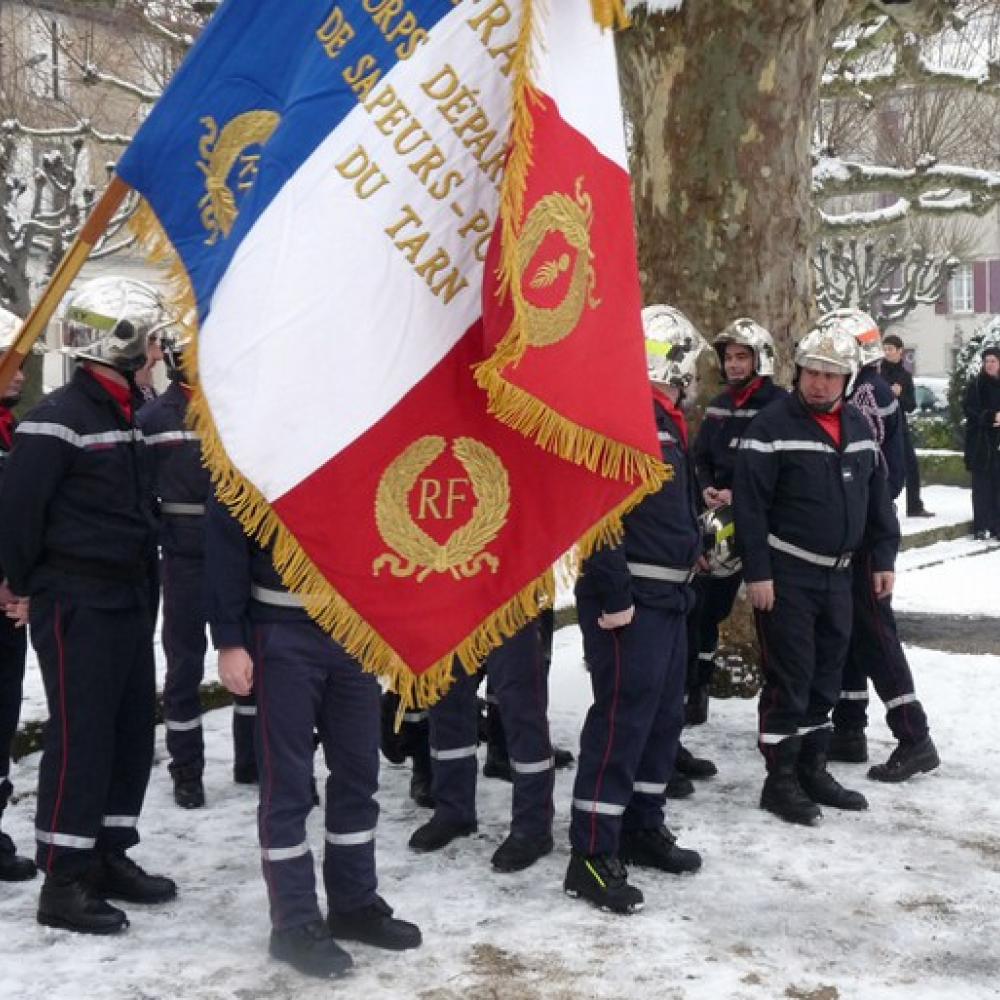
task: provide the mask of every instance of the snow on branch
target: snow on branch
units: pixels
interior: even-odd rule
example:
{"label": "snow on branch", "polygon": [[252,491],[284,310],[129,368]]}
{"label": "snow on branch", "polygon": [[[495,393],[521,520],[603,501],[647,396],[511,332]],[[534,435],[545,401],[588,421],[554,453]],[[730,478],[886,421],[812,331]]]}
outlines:
{"label": "snow on branch", "polygon": [[131,141],[131,137],[123,134],[104,132],[96,128],[87,120],[81,120],[76,125],[50,128],[37,128],[26,125],[18,119],[7,119],[0,123],[0,132],[13,135],[23,135],[38,139],[63,139],[77,137],[91,137],[99,143],[113,145],[128,145]]}
{"label": "snow on branch", "polygon": [[937,164],[935,157],[923,156],[914,168],[902,168],[858,163],[830,157],[820,157],[815,165],[812,184],[813,196],[820,200],[831,198],[888,191],[901,196],[915,198],[944,190],[966,192],[973,195],[984,195],[995,201],[1000,200],[1000,173],[961,166]]}
{"label": "snow on branch", "polygon": [[1000,61],[990,61],[982,71],[970,71],[939,66],[929,61],[922,53],[918,41],[912,36],[905,36],[895,45],[895,57],[891,66],[877,68],[870,71],[856,71],[849,62],[843,59],[838,67],[824,74],[821,84],[821,98],[826,99],[841,98],[859,100],[870,105],[876,97],[892,94],[913,86],[956,89],[1000,95]]}
{"label": "snow on branch", "polygon": [[90,63],[81,67],[83,83],[90,85],[106,84],[135,97],[147,104],[152,104],[159,98],[160,92],[147,89],[113,74],[100,70],[95,64]]}

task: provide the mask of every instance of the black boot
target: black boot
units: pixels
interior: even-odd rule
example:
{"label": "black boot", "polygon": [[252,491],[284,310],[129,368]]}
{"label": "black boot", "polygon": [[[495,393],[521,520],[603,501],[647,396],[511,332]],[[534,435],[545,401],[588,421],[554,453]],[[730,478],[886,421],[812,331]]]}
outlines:
{"label": "black boot", "polygon": [[139,865],[123,853],[107,853],[100,856],[92,883],[95,894],[103,898],[111,898],[139,904],[156,904],[170,901],[176,897],[177,889],[175,882],[167,877],[150,875]]}
{"label": "black boot", "polygon": [[477,831],[478,827],[475,821],[463,823],[455,822],[443,818],[435,814],[429,821],[417,829],[411,836],[409,842],[409,848],[419,852],[432,852],[443,848],[457,838],[471,835]]}
{"label": "black boot", "polygon": [[829,740],[827,751],[827,760],[852,763],[862,763],[868,761],[868,754],[866,734],[864,729],[849,729],[835,728]]}
{"label": "black boot", "polygon": [[627,870],[618,858],[608,855],[586,856],[573,850],[564,881],[564,892],[573,898],[582,897],[602,909],[621,914],[629,914],[642,909],[644,902],[642,892],[627,881]]}
{"label": "black boot", "polygon": [[17,855],[14,843],[6,833],[0,833],[0,881],[9,882],[27,881],[35,877],[37,870],[34,862],[29,858]]}
{"label": "black boot", "polygon": [[682,745],[679,745],[675,763],[675,774],[694,780],[704,780],[716,776],[718,772],[716,765],[710,760],[696,757]]}
{"label": "black boot", "polygon": [[37,912],[38,924],[84,933],[107,935],[122,932],[129,924],[124,912],[101,899],[94,891],[87,876],[64,876],[51,874],[46,876],[40,894]]}
{"label": "black boot", "polygon": [[206,803],[201,769],[196,767],[171,767],[171,776],[173,783],[173,792],[175,803],[182,808],[187,809],[202,808]]}
{"label": "black boot", "polygon": [[540,837],[530,837],[517,833],[511,833],[497,849],[492,856],[491,863],[495,871],[506,873],[516,872],[526,869],[553,850],[554,844],[550,834]]}
{"label": "black boot", "polygon": [[916,742],[900,742],[885,763],[873,766],[868,773],[869,778],[877,781],[895,783],[902,782],[919,773],[925,773],[935,769],[940,765],[940,760],[934,744],[929,735]]}
{"label": "black boot", "polygon": [[816,804],[804,791],[799,782],[796,768],[790,764],[781,764],[769,771],[763,787],[759,806],[786,821],[802,825],[813,825],[821,819],[823,813]]}
{"label": "black boot", "polygon": [[868,809],[868,802],[862,793],[844,788],[830,773],[826,767],[825,759],[821,758],[799,768],[798,775],[800,784],[804,792],[813,802],[826,806],[851,811],[863,811]]}
{"label": "black boot", "polygon": [[328,926],[333,937],[337,939],[356,941],[388,950],[401,951],[418,947],[422,941],[422,934],[415,924],[394,917],[392,908],[380,897],[376,896],[374,902],[362,908],[341,913],[330,912],[328,919]]}
{"label": "black boot", "polygon": [[670,778],[665,789],[665,794],[667,798],[676,800],[686,798],[694,794],[695,790],[694,785],[689,778],[675,772]]}
{"label": "black boot", "polygon": [[353,966],[352,957],[336,943],[327,924],[319,919],[307,924],[281,930],[273,930],[270,935],[269,952],[273,958],[287,963],[304,975],[317,978],[332,978],[341,976]]}
{"label": "black boot", "polygon": [[802,741],[798,767],[798,777],[801,786],[808,797],[818,804],[851,811],[862,811],[868,808],[867,801],[861,793],[846,789],[837,782],[827,769],[827,752],[832,734],[830,729],[824,728],[809,733]]}
{"label": "black boot", "polygon": [[637,866],[654,868],[673,874],[694,872],[700,869],[702,862],[700,855],[694,850],[681,848],[676,845],[676,837],[664,826],[657,828],[622,832],[620,842],[619,857],[623,863]]}

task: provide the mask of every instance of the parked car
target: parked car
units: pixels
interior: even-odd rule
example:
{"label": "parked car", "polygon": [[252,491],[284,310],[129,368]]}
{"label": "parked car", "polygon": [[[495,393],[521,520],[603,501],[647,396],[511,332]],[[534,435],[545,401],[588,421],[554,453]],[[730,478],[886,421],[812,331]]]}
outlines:
{"label": "parked car", "polygon": [[948,407],[948,390],[949,380],[945,377],[917,376],[913,379],[918,413],[932,413],[945,411]]}

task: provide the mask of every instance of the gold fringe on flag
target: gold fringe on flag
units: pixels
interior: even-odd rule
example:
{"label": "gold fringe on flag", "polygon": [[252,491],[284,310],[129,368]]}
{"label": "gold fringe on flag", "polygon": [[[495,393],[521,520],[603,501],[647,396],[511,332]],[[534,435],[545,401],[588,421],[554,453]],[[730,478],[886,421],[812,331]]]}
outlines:
{"label": "gold fringe on flag", "polygon": [[[509,158],[502,182],[500,197],[501,239],[497,296],[510,295],[513,316],[510,327],[490,357],[475,367],[475,381],[487,393],[490,413],[505,424],[535,441],[540,447],[605,477],[641,483],[635,494],[582,541],[579,554],[583,558],[604,540],[621,535],[620,517],[666,481],[667,471],[660,459],[566,419],[537,398],[507,381],[501,372],[519,361],[529,346],[526,325],[527,305],[523,293],[519,256],[519,242],[524,222],[528,172],[533,162],[534,126],[531,105],[539,102],[538,92],[532,81],[540,5],[546,0],[522,0],[522,16],[512,66],[512,120]],[[627,26],[628,20],[622,0],[592,0],[594,18],[602,27]]]}
{"label": "gold fringe on flag", "polygon": [[595,20],[602,28],[623,29],[629,26],[630,22],[628,15],[625,9],[624,0],[591,0]]}
{"label": "gold fringe on flag", "polygon": [[552,568],[530,582],[486,619],[473,632],[421,675],[415,675],[396,652],[324,577],[258,489],[233,464],[224,447],[198,376],[198,333],[194,292],[184,265],[149,204],[144,201],[129,223],[148,259],[169,267],[172,302],[178,314],[190,317],[192,345],[184,354],[185,379],[193,389],[187,420],[201,438],[202,462],[210,472],[218,498],[241,524],[245,532],[264,546],[272,545],[273,561],[285,585],[303,599],[306,612],[369,672],[385,678],[407,707],[429,707],[451,687],[456,660],[469,674],[474,674],[490,651],[515,634],[546,609],[555,606],[555,575]]}

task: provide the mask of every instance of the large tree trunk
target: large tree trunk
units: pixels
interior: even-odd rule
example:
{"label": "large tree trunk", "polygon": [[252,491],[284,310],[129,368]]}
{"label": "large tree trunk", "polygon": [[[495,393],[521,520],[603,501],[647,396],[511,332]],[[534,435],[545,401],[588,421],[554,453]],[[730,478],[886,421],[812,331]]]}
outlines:
{"label": "large tree trunk", "polygon": [[[667,302],[683,310],[710,340],[733,318],[748,314],[774,333],[780,381],[791,375],[791,347],[809,326],[814,313],[810,258],[812,236],[811,145],[820,77],[834,29],[845,14],[850,0],[693,0],[671,15],[636,12],[632,29],[618,35],[619,61],[625,109],[632,128],[632,167],[641,276],[646,303]],[[758,661],[752,617],[743,599],[722,630],[723,648],[746,665]]]}
{"label": "large tree trunk", "polygon": [[809,259],[812,219],[810,199],[811,143],[820,76],[833,31],[846,11],[849,0],[713,0],[686,3],[678,14],[635,14],[633,28],[619,35],[619,55],[625,105],[633,130],[633,170],[640,262],[646,302],[666,301],[682,309],[709,338],[736,316],[749,315],[773,331],[785,374],[790,346],[805,330],[814,310]]}

